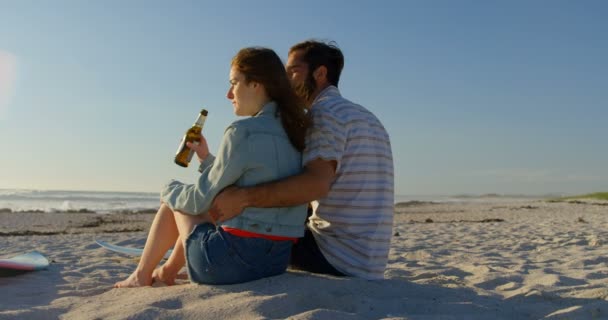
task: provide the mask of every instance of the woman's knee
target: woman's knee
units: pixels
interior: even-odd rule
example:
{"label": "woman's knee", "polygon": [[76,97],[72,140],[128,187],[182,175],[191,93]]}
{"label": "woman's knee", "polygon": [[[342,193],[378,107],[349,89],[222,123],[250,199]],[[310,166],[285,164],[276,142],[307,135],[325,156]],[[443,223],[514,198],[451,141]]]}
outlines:
{"label": "woman's knee", "polygon": [[202,215],[191,215],[182,213],[178,211],[173,212],[175,219],[176,223],[181,236],[186,237],[192,232],[197,225],[209,222],[207,218]]}

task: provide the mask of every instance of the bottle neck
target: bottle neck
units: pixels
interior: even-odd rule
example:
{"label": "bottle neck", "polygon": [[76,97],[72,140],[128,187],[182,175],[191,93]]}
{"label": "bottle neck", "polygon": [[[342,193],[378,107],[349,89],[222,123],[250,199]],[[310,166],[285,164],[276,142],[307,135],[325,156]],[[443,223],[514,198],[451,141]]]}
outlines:
{"label": "bottle neck", "polygon": [[202,127],[206,119],[206,115],[205,115],[202,113],[200,113],[197,119],[194,124],[194,126]]}

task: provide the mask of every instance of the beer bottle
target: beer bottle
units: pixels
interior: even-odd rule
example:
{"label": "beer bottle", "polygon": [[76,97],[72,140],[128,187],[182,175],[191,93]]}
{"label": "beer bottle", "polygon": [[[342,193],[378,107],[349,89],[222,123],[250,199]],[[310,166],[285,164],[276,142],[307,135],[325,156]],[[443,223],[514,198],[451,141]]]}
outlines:
{"label": "beer bottle", "polygon": [[180,144],[175,157],[175,163],[180,166],[184,167],[188,167],[193,155],[194,151],[187,147],[186,142],[196,142],[200,141],[200,137],[203,125],[206,119],[208,113],[206,109],[202,109],[196,121],[191,128],[188,129],[183,138]]}

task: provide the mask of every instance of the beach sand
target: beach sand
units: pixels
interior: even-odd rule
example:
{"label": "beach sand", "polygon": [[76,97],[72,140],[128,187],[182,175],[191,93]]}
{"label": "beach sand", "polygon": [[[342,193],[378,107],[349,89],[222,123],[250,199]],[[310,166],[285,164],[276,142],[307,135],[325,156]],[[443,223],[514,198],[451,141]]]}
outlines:
{"label": "beach sand", "polygon": [[600,202],[588,203],[553,203],[535,200],[435,204],[420,202],[405,203],[396,207],[394,234],[385,281],[370,281],[290,271],[282,275],[238,285],[212,286],[190,284],[183,280],[174,286],[156,285],[152,287],[129,289],[111,289],[114,283],[127,277],[137,264],[136,259],[107,251],[95,244],[95,238],[126,246],[143,246],[153,214],[114,214],[0,213],[0,257],[5,258],[32,250],[41,251],[52,263],[47,270],[0,278],[0,319],[339,319],[608,319],[608,204]]}

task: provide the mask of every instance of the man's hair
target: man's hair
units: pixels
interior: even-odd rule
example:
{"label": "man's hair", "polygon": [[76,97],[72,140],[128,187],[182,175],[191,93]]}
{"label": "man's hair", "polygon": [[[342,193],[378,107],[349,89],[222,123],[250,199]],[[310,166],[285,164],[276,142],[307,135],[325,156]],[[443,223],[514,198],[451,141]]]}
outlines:
{"label": "man's hair", "polygon": [[327,80],[331,85],[338,86],[339,80],[344,64],[344,57],[341,51],[337,46],[336,42],[332,41],[326,43],[324,42],[313,40],[307,40],[291,47],[289,51],[289,55],[295,51],[303,51],[303,59],[308,65],[308,70],[310,74],[319,67],[324,65],[327,69]]}

